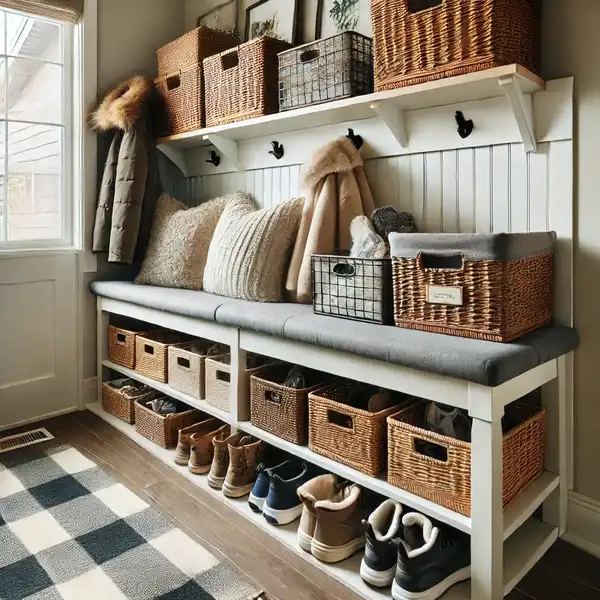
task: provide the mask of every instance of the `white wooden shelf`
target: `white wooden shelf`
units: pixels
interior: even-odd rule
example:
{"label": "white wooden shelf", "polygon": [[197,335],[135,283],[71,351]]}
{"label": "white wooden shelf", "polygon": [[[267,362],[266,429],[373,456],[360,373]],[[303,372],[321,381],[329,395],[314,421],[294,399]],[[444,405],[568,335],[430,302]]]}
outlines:
{"label": "white wooden shelf", "polygon": [[209,404],[204,400],[199,400],[177,390],[166,384],[145,376],[135,371],[116,364],[108,360],[102,360],[103,366],[149,386],[156,390],[185,403],[192,407],[214,416],[227,423],[236,425],[231,414]]}
{"label": "white wooden shelf", "polygon": [[[134,427],[105,412],[99,403],[93,403],[86,408],[122,432],[171,468],[185,477],[201,489],[241,515],[270,535],[287,548],[343,584],[366,600],[390,600],[392,593],[388,590],[376,590],[364,584],[359,574],[359,569],[362,553],[357,554],[343,562],[333,565],[322,563],[309,554],[300,549],[296,542],[296,534],[298,521],[282,527],[276,527],[270,524],[259,514],[254,513],[247,504],[247,498],[234,500],[226,498],[221,492],[208,486],[206,477],[191,474],[187,468],[175,464],[173,460],[175,451],[161,448],[136,432]],[[528,520],[506,541],[504,549],[504,581],[505,593],[509,593],[521,579],[548,549],[558,537],[558,529],[533,518]],[[456,586],[443,596],[443,600],[467,600],[471,598],[469,583]]]}

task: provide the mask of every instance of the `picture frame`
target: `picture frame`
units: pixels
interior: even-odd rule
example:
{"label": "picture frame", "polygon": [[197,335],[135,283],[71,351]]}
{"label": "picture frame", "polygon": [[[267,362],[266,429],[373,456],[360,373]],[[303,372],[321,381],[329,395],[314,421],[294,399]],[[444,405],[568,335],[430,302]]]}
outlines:
{"label": "picture frame", "polygon": [[196,23],[196,27],[205,26],[214,29],[234,33],[237,31],[237,0],[226,0],[214,7],[209,11],[199,16]]}
{"label": "picture frame", "polygon": [[[298,42],[300,0],[259,0],[246,8],[245,29],[244,41],[249,41],[263,35],[270,35],[294,44]],[[294,5],[290,15],[290,4]]]}
{"label": "picture frame", "polygon": [[318,0],[317,9],[317,15],[315,31],[315,39],[326,38],[350,30],[372,37],[372,26],[370,16],[370,4],[369,0]]}

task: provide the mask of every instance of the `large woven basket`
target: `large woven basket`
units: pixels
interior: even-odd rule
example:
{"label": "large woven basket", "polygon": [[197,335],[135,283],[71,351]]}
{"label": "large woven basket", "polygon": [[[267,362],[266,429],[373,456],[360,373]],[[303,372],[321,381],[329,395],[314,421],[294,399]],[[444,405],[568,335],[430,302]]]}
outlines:
{"label": "large woven basket", "polygon": [[345,402],[353,386],[358,384],[352,381],[342,381],[309,394],[309,446],[311,450],[371,476],[377,476],[385,468],[387,453],[387,433],[386,420],[391,414],[396,413],[401,405],[397,405],[375,413],[350,406]]}
{"label": "large woven basket", "polygon": [[541,0],[370,0],[374,35],[374,67],[376,92],[515,63],[539,74],[540,65],[540,16]]}
{"label": "large woven basket", "polygon": [[[471,516],[471,444],[467,442],[428,431],[420,427],[427,402],[419,402],[393,415],[388,418],[388,481],[394,485],[466,516]],[[505,507],[526,487],[538,477],[544,469],[546,411],[541,408],[524,405],[508,405],[506,414],[523,422],[503,435],[503,503]],[[441,460],[423,454],[418,451],[425,444],[432,444],[445,450],[447,460]]]}
{"label": "large woven basket", "polygon": [[[128,423],[135,424],[135,401],[138,400],[145,402],[159,397],[160,393],[147,386],[130,379],[125,380],[121,379],[115,381],[107,382],[103,382],[102,406],[105,411]],[[118,387],[114,385],[117,381],[120,385]]]}
{"label": "large woven basket", "polygon": [[278,364],[266,368],[251,376],[251,389],[250,393],[251,407],[251,420],[252,424],[294,444],[306,445],[308,438],[308,399],[309,393],[323,387],[327,378],[322,374],[311,372],[314,380],[309,387],[302,389],[290,388],[282,384],[291,366],[286,364]]}
{"label": "large woven basket", "polygon": [[394,310],[396,325],[400,327],[501,342],[508,342],[551,322],[553,317],[553,247],[555,237],[553,233],[531,233],[527,234],[391,234],[390,239],[393,262]]}
{"label": "large woven basket", "polygon": [[178,431],[200,421],[203,414],[200,410],[192,409],[171,415],[164,416],[155,412],[144,403],[137,401],[135,403],[135,425],[136,431],[159,446],[166,448],[171,447],[176,445],[178,440]]}
{"label": "large woven basket", "polygon": [[205,371],[204,366],[206,357],[206,353],[213,342],[204,340],[196,340],[192,342],[186,342],[182,344],[176,344],[168,347],[168,381],[170,386],[197,399],[203,399],[205,392]]}
{"label": "large woven basket", "polygon": [[171,135],[204,128],[204,94],[203,59],[239,44],[239,39],[233,34],[204,27],[200,27],[158,49],[157,54],[159,76],[155,81],[164,109],[164,120],[159,125],[161,135]]}
{"label": "large woven basket", "polygon": [[108,359],[114,363],[131,369],[135,369],[135,344],[136,336],[143,333],[147,333],[147,328],[141,328],[137,331],[131,327],[125,328],[108,325]]}
{"label": "large woven basket", "polygon": [[135,370],[140,373],[163,383],[168,381],[168,349],[169,345],[181,343],[192,340],[191,336],[177,332],[166,330],[161,330],[136,336],[136,365]]}
{"label": "large woven basket", "polygon": [[268,36],[264,36],[204,60],[206,115],[206,126],[214,126],[239,121],[278,112],[278,53],[291,48],[289,43]]}
{"label": "large woven basket", "polygon": [[371,93],[373,86],[372,39],[353,31],[348,31],[279,53],[279,105],[281,111]]}

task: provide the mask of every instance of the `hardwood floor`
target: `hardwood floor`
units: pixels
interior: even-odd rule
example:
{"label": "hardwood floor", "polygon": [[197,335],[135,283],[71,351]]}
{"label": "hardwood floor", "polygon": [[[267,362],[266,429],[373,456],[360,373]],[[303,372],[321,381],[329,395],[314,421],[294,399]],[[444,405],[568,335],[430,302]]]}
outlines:
{"label": "hardwood floor", "polygon": [[[115,478],[166,515],[182,529],[216,555],[229,561],[274,600],[359,600],[358,596],[285,548],[241,516],[209,496],[140,447],[124,435],[91,413],[85,411],[49,420],[37,425],[47,427],[56,437],[52,444],[71,444],[87,455]],[[560,540],[509,596],[509,600],[600,600],[600,561]],[[25,448],[16,452],[28,452]]]}

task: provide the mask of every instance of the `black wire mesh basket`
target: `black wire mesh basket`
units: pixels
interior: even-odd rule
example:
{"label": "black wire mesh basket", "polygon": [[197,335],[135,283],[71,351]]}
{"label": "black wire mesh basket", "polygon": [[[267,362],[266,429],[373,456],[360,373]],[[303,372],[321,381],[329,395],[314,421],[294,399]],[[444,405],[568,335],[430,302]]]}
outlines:
{"label": "black wire mesh basket", "polygon": [[315,313],[347,319],[387,325],[393,324],[393,295],[391,265],[391,259],[365,259],[334,255],[312,255],[311,260],[313,292],[313,307]]}
{"label": "black wire mesh basket", "polygon": [[373,93],[373,72],[372,39],[353,31],[349,31],[300,46],[279,54],[279,98],[280,112],[297,108],[370,93]]}

